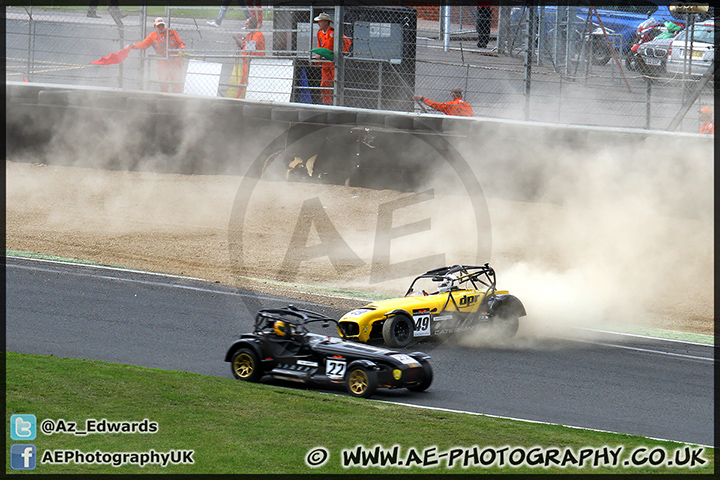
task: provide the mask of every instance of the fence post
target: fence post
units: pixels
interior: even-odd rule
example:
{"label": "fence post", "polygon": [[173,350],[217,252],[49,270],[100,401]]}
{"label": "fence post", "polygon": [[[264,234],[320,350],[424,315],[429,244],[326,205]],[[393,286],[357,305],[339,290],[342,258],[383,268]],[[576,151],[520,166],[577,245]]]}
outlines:
{"label": "fence post", "polygon": [[498,27],[497,48],[498,54],[503,54],[507,53],[507,47],[509,43],[510,26],[509,25],[510,20],[509,16],[510,12],[510,7],[506,6],[498,6]]}
{"label": "fence post", "polygon": [[344,13],[344,9],[342,5],[336,5],[334,13],[335,32],[334,33],[335,37],[333,45],[333,56],[335,64],[335,76],[333,101],[333,105],[344,105],[344,72],[345,74],[343,50],[344,40],[344,25],[343,21]]}
{"label": "fence post", "polygon": [[450,6],[445,5],[440,7],[440,11],[441,29],[443,40],[443,48],[446,53],[449,49],[450,37]]}
{"label": "fence post", "polygon": [[531,2],[531,6],[527,9],[528,13],[528,18],[526,35],[527,39],[526,43],[527,45],[525,56],[524,68],[525,72],[525,119],[526,121],[530,119],[530,100],[531,84],[532,64],[534,44],[534,34],[535,12],[534,7]]}
{"label": "fence post", "polygon": [[[146,50],[140,52],[141,56],[140,61],[140,90],[147,90],[148,83],[147,74],[148,70],[147,65],[148,59],[147,61]],[[140,31],[140,35],[143,40],[147,37],[147,6],[146,4],[142,6],[140,14],[140,25],[141,29]]]}
{"label": "fence post", "polygon": [[645,77],[646,84],[646,118],[645,129],[650,129],[651,117],[651,97],[652,81],[650,77]]}
{"label": "fence post", "polygon": [[378,70],[378,82],[377,105],[377,109],[380,110],[382,109],[382,95],[383,73],[383,68],[384,66],[382,62],[377,62]]}
{"label": "fence post", "polygon": [[685,102],[688,94],[687,90],[688,90],[687,82],[688,78],[691,78],[692,58],[692,45],[694,38],[694,13],[686,13],[685,39],[683,61],[683,66],[681,100],[683,104]]}
{"label": "fence post", "polygon": [[[537,34],[538,48],[538,54],[535,59],[536,65],[542,66],[543,56],[547,54],[547,34]],[[537,19],[538,25],[538,32],[545,32],[545,9],[544,4],[541,3],[539,6],[539,10]]]}
{"label": "fence post", "polygon": [[27,71],[26,73],[28,81],[32,81],[31,74],[33,70],[33,65],[32,67],[34,52],[34,36],[32,33],[33,27],[32,6],[30,6],[30,10],[28,12],[27,9],[29,19],[28,22],[28,54]]}
{"label": "fence post", "polygon": [[[118,80],[118,84],[119,88],[123,88],[123,84],[124,74],[123,65],[121,62],[119,65]],[[118,28],[119,32],[119,37],[120,49],[121,49],[125,47],[124,36],[124,28],[120,27]]]}

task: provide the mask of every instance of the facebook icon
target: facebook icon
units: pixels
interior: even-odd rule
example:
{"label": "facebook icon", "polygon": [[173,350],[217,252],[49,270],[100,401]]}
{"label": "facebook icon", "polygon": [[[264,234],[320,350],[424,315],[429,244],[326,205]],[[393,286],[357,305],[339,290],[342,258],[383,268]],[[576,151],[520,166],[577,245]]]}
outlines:
{"label": "facebook icon", "polygon": [[15,470],[31,470],[36,468],[36,446],[32,444],[15,444],[11,446],[11,468]]}

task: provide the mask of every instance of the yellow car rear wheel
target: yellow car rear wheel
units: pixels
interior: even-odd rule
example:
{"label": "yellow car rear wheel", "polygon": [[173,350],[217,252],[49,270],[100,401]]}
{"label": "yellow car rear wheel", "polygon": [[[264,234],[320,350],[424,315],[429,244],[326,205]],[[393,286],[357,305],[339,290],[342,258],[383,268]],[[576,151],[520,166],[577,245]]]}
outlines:
{"label": "yellow car rear wheel", "polygon": [[519,318],[516,312],[515,312],[510,308],[502,305],[494,316],[493,321],[493,328],[504,338],[508,339],[514,337],[517,332],[519,325]]}

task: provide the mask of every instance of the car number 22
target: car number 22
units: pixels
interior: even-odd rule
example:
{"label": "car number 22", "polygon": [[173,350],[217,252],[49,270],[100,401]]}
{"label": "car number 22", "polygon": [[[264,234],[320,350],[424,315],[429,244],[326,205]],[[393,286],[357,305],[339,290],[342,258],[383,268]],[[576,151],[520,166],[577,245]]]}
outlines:
{"label": "car number 22", "polygon": [[326,362],[326,376],[333,378],[340,378],[344,377],[346,368],[346,362],[334,359],[328,358]]}
{"label": "car number 22", "polygon": [[431,319],[430,314],[425,313],[423,314],[417,314],[413,316],[414,326],[414,337],[420,337],[427,336],[431,335]]}

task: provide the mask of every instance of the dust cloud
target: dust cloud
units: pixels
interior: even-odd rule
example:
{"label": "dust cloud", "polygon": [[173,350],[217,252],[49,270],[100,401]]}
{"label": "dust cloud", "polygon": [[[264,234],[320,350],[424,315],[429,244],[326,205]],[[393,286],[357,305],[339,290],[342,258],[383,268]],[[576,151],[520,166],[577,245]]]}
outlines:
{"label": "dust cloud", "polygon": [[[592,150],[580,150],[571,147],[515,142],[510,152],[489,142],[480,160],[475,149],[461,152],[482,185],[489,216],[489,233],[477,231],[473,203],[469,201],[466,186],[449,166],[440,162],[415,191],[435,191],[433,199],[393,211],[392,228],[427,220],[427,230],[400,234],[391,240],[390,264],[411,263],[404,275],[377,283],[369,282],[376,245],[378,207],[412,195],[388,190],[376,191],[348,187],[295,185],[283,189],[282,200],[273,195],[273,186],[267,186],[265,204],[275,202],[273,209],[255,215],[256,229],[263,229],[264,218],[299,217],[301,200],[319,195],[323,209],[362,264],[340,272],[330,259],[343,257],[342,250],[323,252],[328,255],[303,261],[294,280],[401,296],[414,275],[443,264],[490,262],[498,274],[498,287],[520,297],[530,314],[521,321],[520,337],[568,334],[570,327],[605,329],[645,326],[713,333],[713,163],[706,145],[689,149],[660,141],[658,145],[638,144],[608,145]],[[287,251],[291,233],[273,229],[274,250]],[[491,250],[485,258],[477,258],[477,244],[484,233],[491,235]],[[322,239],[314,232],[302,239],[301,246],[319,245]],[[647,153],[657,148],[663,149],[660,158]],[[277,269],[277,262],[263,265],[270,270]],[[516,151],[534,152],[514,157]],[[424,145],[407,145],[408,150]]]}
{"label": "dust cloud", "polygon": [[[554,146],[519,145],[535,154],[525,156],[525,166],[541,179],[531,201],[518,199],[527,198],[527,192],[512,190],[506,182],[501,193],[488,187],[493,236],[493,264],[498,272],[498,286],[509,290],[523,301],[529,314],[521,323],[520,335],[531,335],[567,333],[569,326],[602,329],[639,325],[712,334],[714,313],[713,162],[712,145],[708,143],[679,148],[671,139],[656,139],[654,143],[617,145],[607,144],[588,152]],[[518,174],[497,161],[498,170],[492,176],[500,178]],[[500,159],[503,152],[495,152]]]}
{"label": "dust cloud", "polygon": [[[482,188],[481,199],[470,197],[465,180],[436,153],[430,152],[436,158],[413,191],[264,179],[247,183],[238,174],[198,175],[153,172],[172,170],[173,161],[193,165],[192,157],[211,162],[218,153],[203,143],[209,126],[200,127],[190,111],[182,122],[171,127],[194,133],[170,150],[144,149],[137,137],[144,126],[135,116],[122,122],[84,120],[82,124],[59,126],[48,149],[34,157],[12,156],[7,163],[7,248],[98,261],[108,264],[195,276],[240,285],[249,277],[401,296],[414,276],[440,265],[489,263],[497,271],[498,287],[520,298],[529,314],[520,321],[519,339],[567,334],[569,327],[611,328],[615,326],[642,325],[704,333],[713,333],[713,147],[657,138],[640,144],[599,142],[592,148],[534,139],[484,138],[482,146],[460,139],[455,145]],[[278,134],[271,131],[243,146],[239,163],[249,164]],[[243,186],[251,185],[240,238],[227,233],[239,208],[236,198]],[[427,158],[429,145],[415,139],[404,139],[401,146],[408,157]]]}

